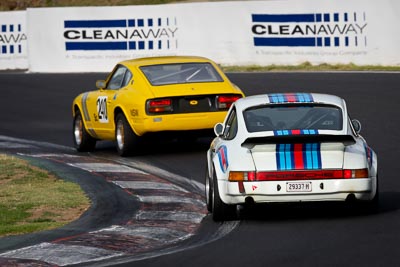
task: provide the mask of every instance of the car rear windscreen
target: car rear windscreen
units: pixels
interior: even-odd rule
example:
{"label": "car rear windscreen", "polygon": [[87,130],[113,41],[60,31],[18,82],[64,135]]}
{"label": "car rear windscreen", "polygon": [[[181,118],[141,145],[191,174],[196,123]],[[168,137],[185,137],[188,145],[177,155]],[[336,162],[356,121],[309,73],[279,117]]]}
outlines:
{"label": "car rear windscreen", "polygon": [[144,74],[150,83],[155,86],[159,85],[178,84],[188,83],[205,82],[221,82],[224,80],[222,78],[215,69],[210,63],[182,63],[178,64],[166,64],[146,66],[139,67]]}
{"label": "car rear windscreen", "polygon": [[279,130],[343,130],[343,120],[342,111],[339,107],[328,105],[317,105],[291,104],[289,105],[266,105],[252,108],[245,110],[243,114],[248,132],[272,131]]}

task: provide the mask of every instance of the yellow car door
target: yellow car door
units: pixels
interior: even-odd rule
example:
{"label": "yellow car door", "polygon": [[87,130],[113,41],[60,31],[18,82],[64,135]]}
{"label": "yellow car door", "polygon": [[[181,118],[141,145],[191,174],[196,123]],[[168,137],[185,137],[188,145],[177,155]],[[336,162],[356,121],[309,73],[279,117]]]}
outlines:
{"label": "yellow car door", "polygon": [[93,126],[95,132],[97,136],[101,139],[113,139],[115,134],[114,109],[117,104],[117,96],[120,90],[127,86],[132,78],[132,74],[126,67],[121,65],[117,65],[106,84],[102,81],[99,82],[99,87],[105,87],[98,90],[90,94],[90,98],[89,103],[90,107],[88,107],[90,114],[93,114],[94,119]]}

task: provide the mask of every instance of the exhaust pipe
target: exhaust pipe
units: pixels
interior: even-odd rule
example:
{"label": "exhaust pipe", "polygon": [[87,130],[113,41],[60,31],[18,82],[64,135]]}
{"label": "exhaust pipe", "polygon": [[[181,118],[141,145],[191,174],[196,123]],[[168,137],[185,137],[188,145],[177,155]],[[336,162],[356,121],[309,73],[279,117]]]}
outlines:
{"label": "exhaust pipe", "polygon": [[356,202],[356,198],[354,194],[352,193],[348,195],[346,199],[346,203],[347,202],[353,203]]}
{"label": "exhaust pipe", "polygon": [[254,205],[255,203],[254,199],[251,197],[246,197],[245,201],[245,205],[250,206],[250,205]]}

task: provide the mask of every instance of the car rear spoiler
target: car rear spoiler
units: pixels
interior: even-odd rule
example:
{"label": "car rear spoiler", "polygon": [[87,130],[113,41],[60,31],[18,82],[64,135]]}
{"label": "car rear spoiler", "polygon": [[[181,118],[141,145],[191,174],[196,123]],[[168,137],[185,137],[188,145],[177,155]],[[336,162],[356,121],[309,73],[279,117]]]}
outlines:
{"label": "car rear spoiler", "polygon": [[318,134],[314,135],[292,135],[278,136],[256,137],[251,137],[246,139],[240,146],[250,149],[257,145],[272,144],[286,144],[309,143],[341,143],[346,146],[352,145],[356,143],[354,137],[350,135],[335,135]]}

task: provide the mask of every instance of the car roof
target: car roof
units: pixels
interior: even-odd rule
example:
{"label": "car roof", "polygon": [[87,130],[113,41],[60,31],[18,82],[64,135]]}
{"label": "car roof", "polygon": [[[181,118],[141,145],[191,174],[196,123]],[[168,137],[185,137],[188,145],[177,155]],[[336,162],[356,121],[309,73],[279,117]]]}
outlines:
{"label": "car roof", "polygon": [[345,104],[343,99],[337,96],[328,94],[310,93],[273,93],[269,94],[266,94],[250,96],[240,99],[235,102],[235,106],[239,109],[244,110],[250,107],[263,105],[270,104],[268,105],[290,104],[294,103],[303,104],[319,104],[334,105],[339,107],[343,109]]}
{"label": "car roof", "polygon": [[150,65],[166,64],[177,63],[203,62],[212,62],[211,60],[204,57],[194,56],[163,56],[159,57],[151,57],[139,58],[127,60],[121,62],[119,63],[130,67],[134,67]]}

